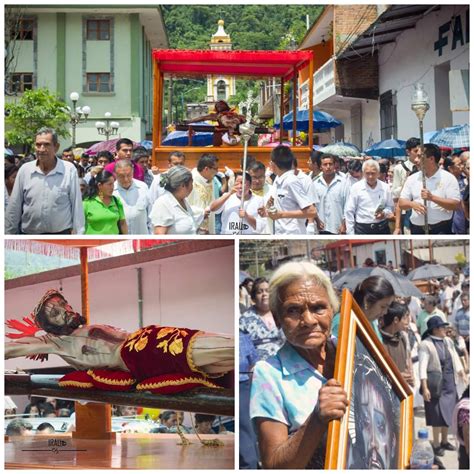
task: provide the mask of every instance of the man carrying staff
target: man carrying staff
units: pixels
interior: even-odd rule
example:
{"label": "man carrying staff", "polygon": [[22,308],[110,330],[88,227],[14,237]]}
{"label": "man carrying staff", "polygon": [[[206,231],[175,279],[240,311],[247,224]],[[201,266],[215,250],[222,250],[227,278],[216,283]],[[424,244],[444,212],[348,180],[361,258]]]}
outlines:
{"label": "man carrying staff", "polygon": [[[459,205],[461,198],[459,185],[455,177],[448,172],[438,167],[441,156],[439,146],[432,144],[424,145],[425,160],[426,189],[423,185],[423,178],[421,170],[408,177],[400,194],[399,205],[400,209],[405,210],[414,209],[410,218],[410,226],[411,234],[425,234],[424,223],[424,216],[428,214],[428,233],[432,235],[445,234],[451,234],[453,213]],[[426,207],[423,201],[426,200]]]}

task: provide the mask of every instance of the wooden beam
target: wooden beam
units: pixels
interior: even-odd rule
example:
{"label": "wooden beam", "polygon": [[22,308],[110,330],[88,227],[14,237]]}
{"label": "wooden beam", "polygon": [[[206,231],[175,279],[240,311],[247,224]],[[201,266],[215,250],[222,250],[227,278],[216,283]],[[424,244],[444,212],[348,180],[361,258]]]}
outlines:
{"label": "wooden beam", "polygon": [[[292,109],[293,113],[293,120],[292,135],[293,133],[292,140],[292,145],[296,147],[296,133],[297,111],[297,102],[296,104],[297,96],[297,73],[296,68],[293,75],[293,105]],[[283,127],[283,123],[281,122],[281,123]]]}
{"label": "wooden beam", "polygon": [[157,59],[153,59],[153,117],[152,138],[153,136],[152,162],[153,166],[157,166],[157,162],[156,147],[161,143],[160,139],[159,124],[160,119],[159,118],[160,114],[158,94],[160,93],[159,88],[159,79],[160,73]]}
{"label": "wooden beam", "polygon": [[280,127],[279,142],[281,145],[283,141],[284,129],[283,119],[284,115],[284,79],[285,78],[281,77],[280,92]]}
{"label": "wooden beam", "polygon": [[41,375],[35,376],[12,374],[6,374],[5,379],[5,395],[31,395],[97,403],[167,409],[227,416],[234,416],[234,392],[230,389],[222,389],[196,388],[184,393],[164,395],[153,394],[148,392],[120,392],[96,390],[67,389],[59,386],[58,381],[61,375]]}
{"label": "wooden beam", "polygon": [[313,146],[313,136],[314,132],[313,127],[313,96],[314,90],[313,92],[314,74],[314,56],[312,55],[310,60],[309,67],[309,72],[308,107],[309,116],[308,135],[308,144],[312,152]]}

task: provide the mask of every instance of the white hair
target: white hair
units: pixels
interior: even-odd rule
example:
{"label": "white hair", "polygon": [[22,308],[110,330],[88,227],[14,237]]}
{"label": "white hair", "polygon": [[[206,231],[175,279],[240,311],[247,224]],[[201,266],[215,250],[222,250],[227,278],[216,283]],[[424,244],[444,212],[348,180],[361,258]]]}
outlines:
{"label": "white hair", "polygon": [[377,172],[380,173],[380,167],[379,163],[375,160],[374,159],[370,159],[366,161],[365,161],[362,166],[362,170],[364,173],[366,169],[370,167],[372,167],[376,168]]}
{"label": "white hair", "polygon": [[272,276],[269,283],[269,303],[270,309],[274,317],[280,318],[282,300],[281,299],[282,291],[292,283],[301,279],[307,277],[314,281],[317,285],[326,290],[331,307],[335,314],[339,308],[339,301],[330,280],[321,269],[312,263],[305,261],[299,262],[288,262],[279,267]]}

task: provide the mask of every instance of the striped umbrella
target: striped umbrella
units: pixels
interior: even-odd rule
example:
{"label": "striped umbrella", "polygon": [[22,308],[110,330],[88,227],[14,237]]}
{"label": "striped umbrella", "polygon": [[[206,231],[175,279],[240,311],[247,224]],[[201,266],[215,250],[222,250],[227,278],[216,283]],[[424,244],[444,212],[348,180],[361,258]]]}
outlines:
{"label": "striped umbrella", "polygon": [[439,146],[449,147],[454,149],[461,148],[469,148],[470,144],[470,138],[469,140],[470,130],[470,126],[471,125],[467,124],[444,128],[432,136],[430,142]]}

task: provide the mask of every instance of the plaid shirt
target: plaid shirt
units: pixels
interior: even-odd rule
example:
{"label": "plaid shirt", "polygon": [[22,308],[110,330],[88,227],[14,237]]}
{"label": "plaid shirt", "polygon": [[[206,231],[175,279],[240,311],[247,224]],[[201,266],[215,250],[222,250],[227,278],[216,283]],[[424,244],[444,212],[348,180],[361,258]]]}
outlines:
{"label": "plaid shirt", "polygon": [[469,322],[469,307],[466,311],[461,307],[457,312],[455,318],[454,324],[460,336],[466,337],[470,335],[469,327],[470,323]]}

